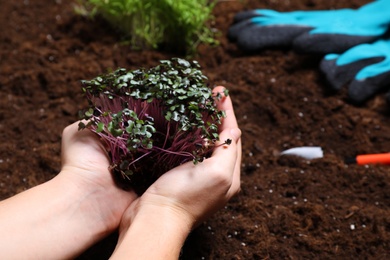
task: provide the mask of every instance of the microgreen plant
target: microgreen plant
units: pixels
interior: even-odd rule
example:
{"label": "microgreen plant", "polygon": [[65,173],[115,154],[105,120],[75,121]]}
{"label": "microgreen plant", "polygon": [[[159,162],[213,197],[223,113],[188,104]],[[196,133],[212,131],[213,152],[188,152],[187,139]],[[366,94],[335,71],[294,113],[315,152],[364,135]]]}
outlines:
{"label": "microgreen plant", "polygon": [[225,112],[217,109],[216,101],[228,93],[213,93],[206,83],[207,77],[203,75],[197,62],[176,58],[169,60],[163,60],[155,67],[148,69],[139,69],[131,71],[122,68],[110,73],[92,79],[82,81],[83,89],[90,106],[79,114],[84,121],[80,121],[79,129],[87,128],[98,134],[106,146],[111,160],[111,168],[115,176],[120,177],[132,186],[135,182],[138,188],[144,189],[165,172],[181,164],[192,160],[195,164],[201,162],[210,155],[214,145],[219,138],[218,133],[218,127]]}
{"label": "microgreen plant", "polygon": [[215,30],[211,28],[210,23],[213,19],[212,12],[217,0],[151,0],[147,1],[141,0],[78,0],[78,4],[75,9],[78,13],[90,16],[101,16],[125,37],[129,39],[132,46],[138,48],[157,48],[161,47],[170,50],[175,50],[180,52],[189,54],[193,53],[199,43],[213,44],[218,42],[215,39]]}

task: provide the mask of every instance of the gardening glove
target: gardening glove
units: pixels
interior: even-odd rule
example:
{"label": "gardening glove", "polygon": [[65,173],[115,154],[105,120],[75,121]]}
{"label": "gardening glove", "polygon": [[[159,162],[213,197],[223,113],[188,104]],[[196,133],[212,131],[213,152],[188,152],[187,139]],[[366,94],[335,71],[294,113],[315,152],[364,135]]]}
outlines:
{"label": "gardening glove", "polygon": [[235,16],[234,23],[229,29],[228,36],[233,41],[237,41],[238,46],[245,51],[251,52],[270,47],[292,46],[295,51],[303,53],[315,53],[322,54],[343,52],[350,48],[359,44],[373,42],[384,34],[388,30],[390,22],[390,0],[378,0],[362,6],[358,9],[345,9],[322,11],[305,11],[281,12],[265,9],[258,9],[239,13]]}
{"label": "gardening glove", "polygon": [[[327,79],[332,87],[337,90],[349,82],[348,93],[351,101],[358,104],[365,101],[379,92],[386,90],[390,90],[390,38],[377,40],[373,43],[362,44],[354,47],[341,54],[329,54],[324,57],[320,65],[322,72],[326,75]],[[390,103],[390,91],[387,95],[388,100]]]}

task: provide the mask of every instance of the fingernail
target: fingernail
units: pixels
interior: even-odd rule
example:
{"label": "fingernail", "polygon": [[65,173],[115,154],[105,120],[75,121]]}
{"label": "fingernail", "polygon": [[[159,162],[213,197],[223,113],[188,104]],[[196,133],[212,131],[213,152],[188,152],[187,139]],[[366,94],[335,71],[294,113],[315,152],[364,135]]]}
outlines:
{"label": "fingernail", "polygon": [[237,143],[237,141],[241,136],[241,130],[238,128],[232,128],[230,131],[231,134],[235,140]]}

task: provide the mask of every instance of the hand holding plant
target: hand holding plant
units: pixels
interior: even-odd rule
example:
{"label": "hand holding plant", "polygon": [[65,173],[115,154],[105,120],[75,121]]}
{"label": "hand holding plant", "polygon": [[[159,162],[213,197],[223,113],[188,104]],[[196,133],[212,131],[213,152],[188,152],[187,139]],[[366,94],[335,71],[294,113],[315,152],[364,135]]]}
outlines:
{"label": "hand holding plant", "polygon": [[[239,191],[240,187],[241,143],[240,134],[230,98],[225,96],[218,103],[218,109],[226,111],[227,116],[223,120],[219,130],[219,134],[222,140],[228,139],[232,140],[231,145],[220,145],[214,151],[211,157],[199,164],[195,165],[189,162],[173,169],[166,173],[148,188],[144,194],[133,202],[124,214],[120,227],[120,235],[117,247],[113,255],[113,259],[123,257],[156,259],[162,255],[167,259],[177,259],[182,244],[191,230],[223,206]],[[223,87],[217,87],[214,92],[223,92]],[[151,251],[150,244],[154,245]]]}
{"label": "hand holding plant", "polygon": [[120,176],[132,183],[137,183],[131,186],[137,189],[137,193],[141,193],[162,174],[179,165],[189,161],[197,163],[210,156],[218,138],[218,127],[225,112],[217,109],[215,102],[228,92],[224,88],[224,93],[214,92],[206,85],[207,78],[202,74],[196,61],[189,62],[182,59],[164,60],[157,66],[148,70],[143,69],[127,72],[124,68],[89,81],[83,81],[84,91],[91,107],[81,116],[88,123],[80,122],[80,129],[88,128],[100,136],[107,148],[111,161],[111,167],[116,177]]}
{"label": "hand holding plant", "polygon": [[[88,193],[93,194],[92,198],[99,202],[99,207],[93,208],[101,210],[95,215],[100,216],[99,219],[105,221],[104,226],[110,227],[110,231],[114,230],[118,225],[124,211],[127,206],[137,197],[135,193],[131,191],[125,191],[117,187],[109,170],[110,160],[102,143],[96,135],[90,131],[78,131],[78,123],[73,123],[64,129],[62,137],[62,146],[61,160],[62,164],[61,171],[57,178],[71,182],[81,191],[81,197]],[[114,205],[111,201],[115,201]]]}

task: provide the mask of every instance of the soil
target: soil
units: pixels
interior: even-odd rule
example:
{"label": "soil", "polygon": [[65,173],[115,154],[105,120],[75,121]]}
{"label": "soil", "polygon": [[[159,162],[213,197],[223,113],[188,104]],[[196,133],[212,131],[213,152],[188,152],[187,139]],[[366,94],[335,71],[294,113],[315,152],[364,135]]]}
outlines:
{"label": "soil", "polygon": [[[192,233],[184,245],[182,259],[389,259],[390,252],[390,167],[382,165],[346,165],[343,159],[359,154],[389,152],[390,142],[390,106],[386,104],[384,94],[378,95],[360,107],[349,103],[345,91],[331,92],[317,67],[321,57],[296,54],[289,49],[271,49],[248,55],[244,54],[225,37],[235,13],[243,9],[266,8],[282,11],[356,8],[370,1],[364,0],[260,0],[243,1],[221,1],[215,8],[215,28],[221,31],[218,47],[200,46],[196,58],[212,84],[226,86],[230,91],[243,135],[242,190],[230,203]],[[76,16],[69,1],[24,0],[24,1],[0,1],[0,143],[0,199],[4,199],[53,178],[60,171],[60,142],[63,128],[78,119],[77,112],[87,105],[81,91],[80,82],[119,67],[132,68],[156,66],[161,59],[172,58],[174,54],[157,51],[135,51],[121,42],[119,37],[106,25],[98,20],[92,21]],[[309,161],[298,157],[278,155],[285,149],[300,146],[321,146],[324,152],[324,158]],[[114,234],[79,257],[81,259],[106,259],[112,251],[116,236]]]}

